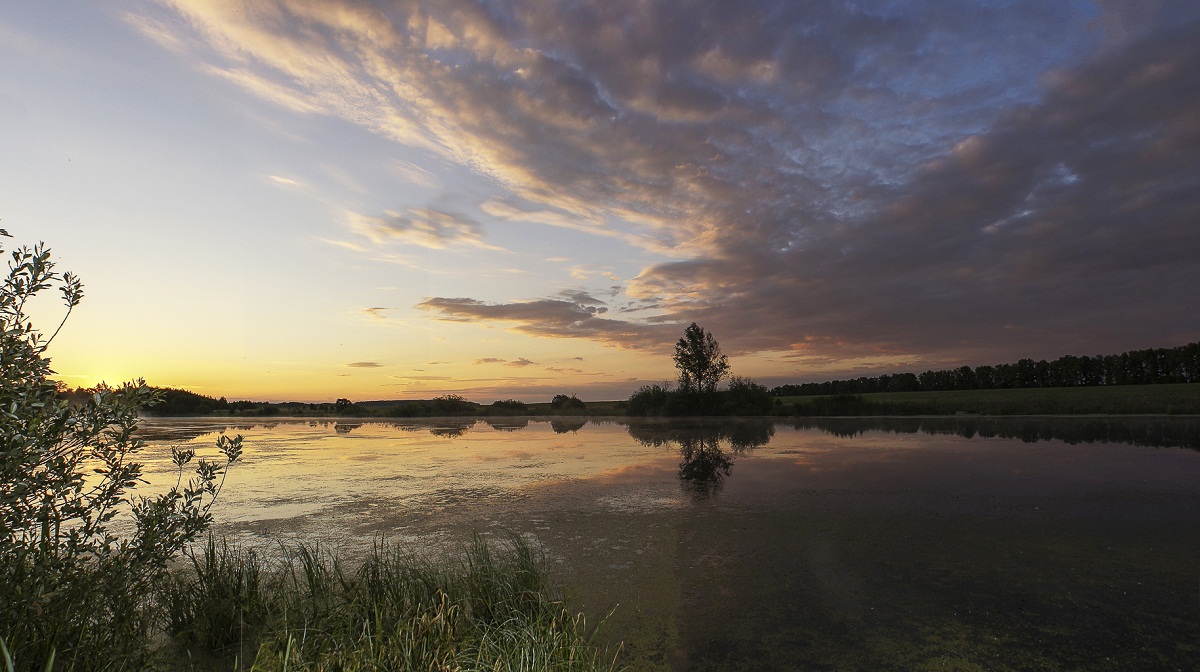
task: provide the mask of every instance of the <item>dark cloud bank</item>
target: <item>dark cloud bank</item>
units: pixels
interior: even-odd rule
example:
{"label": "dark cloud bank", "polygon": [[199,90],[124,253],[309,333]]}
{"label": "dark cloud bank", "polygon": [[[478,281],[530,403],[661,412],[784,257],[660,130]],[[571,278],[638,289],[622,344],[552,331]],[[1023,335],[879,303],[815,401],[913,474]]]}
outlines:
{"label": "dark cloud bank", "polygon": [[[507,184],[514,207],[577,218],[581,228],[622,228],[675,251],[679,260],[646,268],[625,290],[642,304],[612,305],[581,292],[496,304],[465,298],[430,297],[421,306],[445,319],[500,322],[530,336],[587,338],[634,349],[668,347],[687,320],[714,330],[728,352],[791,351],[798,360],[890,354],[938,364],[962,360],[977,363],[1179,344],[1200,334],[1200,18],[1194,3],[917,2],[545,2],[344,4],[373,27],[371,40],[353,26],[284,9],[267,30],[319,42],[390,117],[429,129],[432,142]],[[389,75],[421,90],[420,101],[396,94]]]}

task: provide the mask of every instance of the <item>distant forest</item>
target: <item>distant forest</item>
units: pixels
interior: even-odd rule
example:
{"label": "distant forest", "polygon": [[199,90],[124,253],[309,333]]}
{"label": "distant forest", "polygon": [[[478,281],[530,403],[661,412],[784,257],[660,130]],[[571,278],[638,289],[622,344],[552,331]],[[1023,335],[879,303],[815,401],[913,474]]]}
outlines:
{"label": "distant forest", "polygon": [[1052,361],[1024,359],[1008,364],[926,371],[920,374],[904,373],[813,383],[781,385],[770,390],[773,396],[800,396],[839,395],[890,392],[939,391],[1017,388],[1088,387],[1123,385],[1186,383],[1200,382],[1200,341],[1175,348],[1135,350],[1116,355],[1078,356],[1064,356]]}

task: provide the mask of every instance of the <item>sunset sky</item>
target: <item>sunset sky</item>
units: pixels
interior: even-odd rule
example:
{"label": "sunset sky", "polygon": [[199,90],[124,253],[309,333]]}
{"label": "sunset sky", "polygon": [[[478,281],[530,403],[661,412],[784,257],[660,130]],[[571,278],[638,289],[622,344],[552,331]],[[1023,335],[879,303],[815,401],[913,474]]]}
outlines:
{"label": "sunset sky", "polygon": [[[55,369],[70,386],[134,379],[233,399],[304,400],[425,398],[454,391],[483,404],[502,397],[541,402],[562,391],[588,400],[624,398],[640,384],[673,378],[670,347],[692,320],[716,335],[736,372],[769,384],[1179,345],[1200,339],[1200,4],[1192,0],[945,2],[652,1],[58,0],[0,3],[0,225],[15,236],[4,245],[47,241],[62,269],[82,275],[87,296],[49,351]],[[51,331],[62,313],[51,298],[36,307],[40,326]]]}

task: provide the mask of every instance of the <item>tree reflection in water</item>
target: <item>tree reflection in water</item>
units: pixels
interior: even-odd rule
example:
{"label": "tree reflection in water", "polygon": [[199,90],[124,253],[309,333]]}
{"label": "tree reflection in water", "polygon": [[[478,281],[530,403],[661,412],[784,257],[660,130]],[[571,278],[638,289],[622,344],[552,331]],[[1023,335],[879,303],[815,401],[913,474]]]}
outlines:
{"label": "tree reflection in water", "polygon": [[445,438],[457,438],[463,435],[474,426],[475,422],[471,421],[469,422],[463,422],[434,426],[429,428],[429,432],[433,435]]}
{"label": "tree reflection in water", "polygon": [[515,431],[526,428],[529,424],[530,420],[527,418],[519,418],[503,417],[501,418],[485,418],[484,422],[495,430],[502,431]]}
{"label": "tree reflection in water", "polygon": [[552,430],[557,434],[574,433],[586,425],[589,419],[585,418],[562,418],[560,419],[554,419],[550,421]]}
{"label": "tree reflection in water", "polygon": [[734,457],[768,443],[775,433],[775,422],[765,419],[753,419],[735,420],[725,419],[709,421],[695,418],[684,419],[631,421],[627,427],[631,436],[643,445],[651,447],[678,446],[681,458],[678,473],[682,486],[698,495],[705,496],[713,494],[720,490],[726,478],[731,476]]}

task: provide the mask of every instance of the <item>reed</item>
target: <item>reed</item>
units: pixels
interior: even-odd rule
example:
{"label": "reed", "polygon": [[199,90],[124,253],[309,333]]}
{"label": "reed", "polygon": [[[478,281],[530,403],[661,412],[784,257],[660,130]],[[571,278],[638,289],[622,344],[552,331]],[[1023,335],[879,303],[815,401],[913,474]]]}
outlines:
{"label": "reed", "polygon": [[314,543],[285,548],[282,557],[267,563],[258,554],[211,540],[194,554],[189,565],[174,573],[163,593],[175,660],[205,661],[210,669],[294,670],[612,670],[617,654],[601,650],[592,640],[595,631],[581,614],[572,614],[558,597],[545,572],[544,559],[526,540],[514,535],[487,542],[477,535],[459,556],[433,560],[417,556],[394,544],[378,540],[365,559],[352,565]]}

